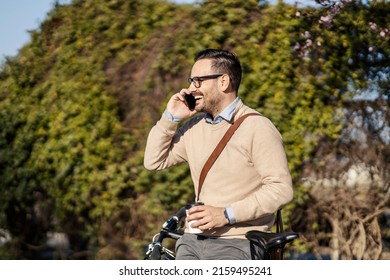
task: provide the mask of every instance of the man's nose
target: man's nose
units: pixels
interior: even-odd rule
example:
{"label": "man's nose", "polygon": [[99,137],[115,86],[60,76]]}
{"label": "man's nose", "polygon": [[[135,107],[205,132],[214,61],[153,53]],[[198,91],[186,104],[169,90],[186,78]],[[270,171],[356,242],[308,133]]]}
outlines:
{"label": "man's nose", "polygon": [[191,82],[188,88],[188,90],[192,93],[196,91],[197,89],[194,84],[195,83]]}

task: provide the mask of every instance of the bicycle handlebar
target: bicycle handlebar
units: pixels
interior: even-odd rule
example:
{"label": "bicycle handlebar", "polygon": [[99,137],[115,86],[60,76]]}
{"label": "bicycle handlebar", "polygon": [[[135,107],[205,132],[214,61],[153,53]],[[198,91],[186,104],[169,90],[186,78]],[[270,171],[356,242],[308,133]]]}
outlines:
{"label": "bicycle handlebar", "polygon": [[171,216],[163,225],[159,235],[158,236],[157,240],[153,242],[153,244],[152,251],[147,254],[147,259],[152,260],[160,260],[162,255],[162,251],[163,249],[162,244],[163,240],[167,237],[171,237],[172,238],[177,239],[181,237],[180,233],[176,232],[177,227],[179,220],[185,216],[186,216],[186,211],[185,207],[183,207],[178,210],[175,215]]}
{"label": "bicycle handlebar", "polygon": [[177,218],[179,220],[185,216],[186,216],[186,210],[185,206],[178,210],[177,213],[175,215]]}
{"label": "bicycle handlebar", "polygon": [[161,258],[161,251],[162,247],[161,243],[155,243],[152,251],[149,258],[151,260],[160,260]]}
{"label": "bicycle handlebar", "polygon": [[186,216],[186,211],[185,207],[182,207],[177,213],[169,218],[163,225],[163,229],[170,230],[176,230],[177,225],[180,219]]}

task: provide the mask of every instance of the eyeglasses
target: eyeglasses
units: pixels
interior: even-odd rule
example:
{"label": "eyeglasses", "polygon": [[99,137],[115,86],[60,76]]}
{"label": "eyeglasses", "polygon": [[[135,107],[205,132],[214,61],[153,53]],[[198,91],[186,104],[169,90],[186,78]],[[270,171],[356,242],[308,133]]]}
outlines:
{"label": "eyeglasses", "polygon": [[225,75],[223,74],[213,74],[215,75],[199,76],[191,78],[188,78],[188,82],[191,84],[192,82],[196,88],[199,88],[201,86],[201,82],[206,79],[215,79],[219,77]]}

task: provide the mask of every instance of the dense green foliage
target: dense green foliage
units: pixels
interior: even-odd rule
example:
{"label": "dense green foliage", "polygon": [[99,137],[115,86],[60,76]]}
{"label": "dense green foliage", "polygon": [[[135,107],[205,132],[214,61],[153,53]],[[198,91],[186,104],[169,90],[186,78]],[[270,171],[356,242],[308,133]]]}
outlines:
{"label": "dense green foliage", "polygon": [[[329,29],[318,26],[320,10],[304,9],[311,17],[297,16],[296,8],[280,3],[274,6],[246,0],[206,1],[198,5],[179,5],[160,0],[102,0],[88,1],[74,0],[71,5],[55,5],[39,29],[31,32],[31,40],[16,57],[6,59],[0,74],[0,228],[9,230],[13,241],[7,244],[8,258],[40,258],[39,253],[30,247],[44,244],[47,232],[60,231],[70,235],[72,253],[87,251],[87,257],[94,257],[96,250],[106,245],[112,246],[114,238],[121,238],[127,249],[111,257],[139,257],[139,248],[167,215],[192,198],[192,187],[188,167],[184,165],[162,172],[148,172],[142,166],[143,151],[148,131],[160,116],[168,97],[187,85],[185,81],[197,51],[207,47],[232,49],[241,59],[244,71],[240,94],[245,103],[256,108],[275,123],[283,135],[291,171],[297,184],[303,164],[311,159],[312,153],[321,138],[338,139],[342,123],[340,115],[343,100],[350,98],[351,88],[365,88],[373,69],[366,66],[388,62],[389,55],[388,40],[369,30],[368,23],[378,18],[380,26],[389,26],[390,4],[385,2],[375,2],[368,6],[354,4],[340,14]],[[368,46],[375,46],[375,52],[384,57],[383,61],[368,60]],[[314,44],[301,53],[295,51],[295,45],[307,43],[309,33]],[[299,205],[305,191],[298,189],[296,201],[290,206]]]}

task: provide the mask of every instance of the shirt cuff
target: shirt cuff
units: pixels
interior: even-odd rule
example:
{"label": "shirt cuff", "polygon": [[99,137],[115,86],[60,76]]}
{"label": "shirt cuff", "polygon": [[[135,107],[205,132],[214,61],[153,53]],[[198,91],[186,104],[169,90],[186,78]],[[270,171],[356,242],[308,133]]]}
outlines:
{"label": "shirt cuff", "polygon": [[230,205],[229,205],[224,209],[226,209],[226,213],[227,213],[230,224],[235,224],[236,222],[236,218],[234,214],[233,207]]}
{"label": "shirt cuff", "polygon": [[164,116],[168,118],[171,121],[175,122],[179,122],[183,119],[174,116],[166,109],[165,108],[164,115]]}

